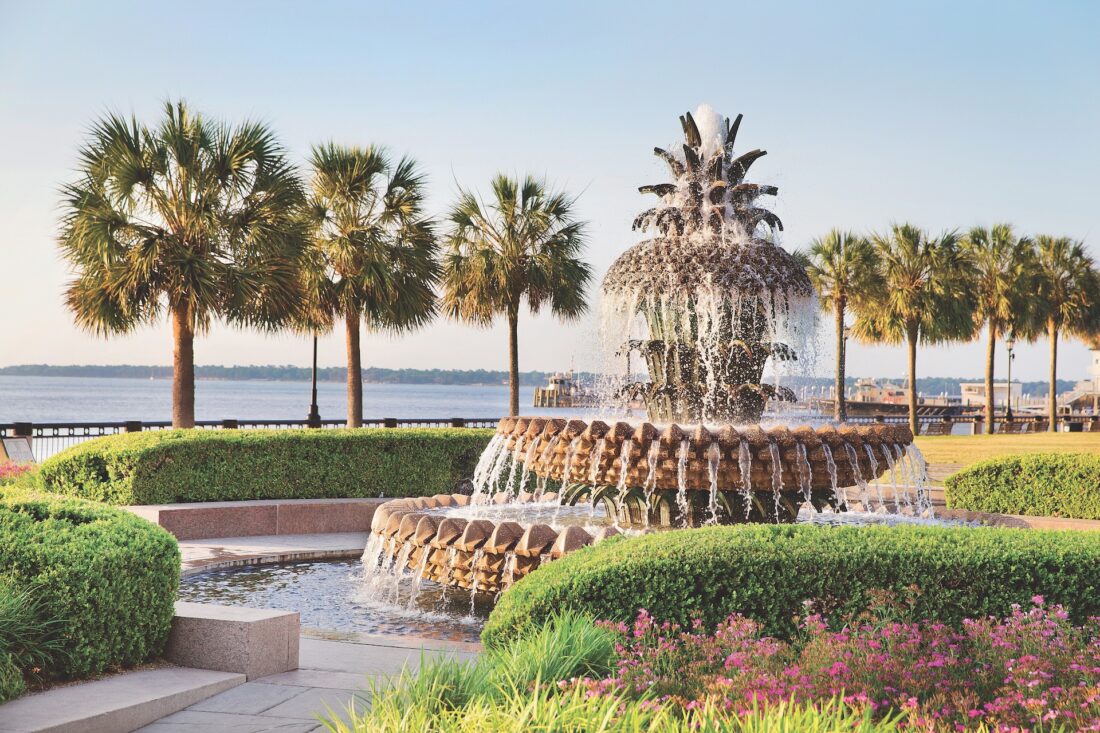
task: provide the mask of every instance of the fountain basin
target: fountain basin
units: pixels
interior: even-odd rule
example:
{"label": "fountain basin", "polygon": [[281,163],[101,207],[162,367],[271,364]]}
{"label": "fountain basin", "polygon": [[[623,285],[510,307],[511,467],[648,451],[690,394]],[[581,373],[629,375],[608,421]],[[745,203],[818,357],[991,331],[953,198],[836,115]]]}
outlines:
{"label": "fountain basin", "polygon": [[[573,525],[556,528],[541,522],[523,524],[507,519],[447,516],[447,508],[469,506],[472,497],[454,494],[412,499],[400,499],[388,502],[376,511],[371,527],[371,536],[363,558],[368,571],[385,565],[388,573],[413,571],[413,578],[484,593],[497,594],[539,566],[544,559],[556,559],[567,553],[621,533],[614,526],[584,527]],[[525,492],[516,497],[501,496],[510,504],[536,504],[534,495]],[[506,502],[483,495],[478,498],[486,506]],[[558,499],[553,493],[540,497],[538,504],[551,504]]]}

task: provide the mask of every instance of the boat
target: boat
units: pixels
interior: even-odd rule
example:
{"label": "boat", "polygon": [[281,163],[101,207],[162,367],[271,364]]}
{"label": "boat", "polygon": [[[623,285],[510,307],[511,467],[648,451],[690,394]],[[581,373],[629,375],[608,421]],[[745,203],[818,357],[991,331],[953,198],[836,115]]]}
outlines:
{"label": "boat", "polygon": [[535,388],[533,406],[540,408],[556,408],[589,407],[597,405],[597,399],[595,394],[578,383],[572,370],[565,372],[556,372],[549,377],[547,386]]}

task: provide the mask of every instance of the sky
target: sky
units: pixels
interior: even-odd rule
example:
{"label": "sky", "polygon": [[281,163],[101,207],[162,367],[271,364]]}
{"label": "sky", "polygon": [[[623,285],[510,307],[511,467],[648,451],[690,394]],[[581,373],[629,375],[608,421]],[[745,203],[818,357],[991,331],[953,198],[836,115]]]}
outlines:
{"label": "sky", "polygon": [[[460,185],[484,191],[493,173],[536,174],[578,197],[577,214],[590,222],[588,257],[600,277],[617,255],[638,240],[630,221],[649,204],[636,187],[665,180],[666,171],[650,150],[680,139],[677,116],[705,101],[728,116],[744,113],[738,143],[768,150],[750,178],[780,187],[774,209],[784,222],[783,245],[796,249],[835,226],[869,233],[906,220],[935,231],[1010,221],[1022,232],[1079,237],[1100,257],[1100,43],[1100,4],[1089,2],[612,2],[206,2],[0,2],[0,363],[171,363],[171,328],[162,323],[107,340],[78,331],[61,298],[69,272],[57,252],[59,186],[73,176],[77,150],[91,122],[110,109],[156,123],[163,100],[183,98],[206,116],[267,121],[303,168],[312,143],[381,144],[416,157],[430,178],[430,211],[443,215]],[[505,369],[508,338],[503,323],[484,330],[442,320],[416,333],[397,337],[371,333],[362,342],[365,366]],[[311,344],[303,337],[263,335],[218,325],[195,344],[198,364],[309,364]],[[521,368],[550,370],[593,364],[593,319],[570,325],[524,315],[520,331]],[[918,368],[921,376],[978,376],[983,369],[981,343],[922,348]],[[906,366],[900,347],[851,345],[848,370],[852,375],[901,376]],[[1046,377],[1047,344],[1018,346],[1013,377],[1026,380]],[[1061,348],[1060,377],[1085,378],[1089,352],[1072,341]],[[341,332],[321,339],[321,365],[346,363]],[[831,373],[831,356],[810,367],[822,377]],[[829,343],[829,319],[823,318],[822,343]]]}

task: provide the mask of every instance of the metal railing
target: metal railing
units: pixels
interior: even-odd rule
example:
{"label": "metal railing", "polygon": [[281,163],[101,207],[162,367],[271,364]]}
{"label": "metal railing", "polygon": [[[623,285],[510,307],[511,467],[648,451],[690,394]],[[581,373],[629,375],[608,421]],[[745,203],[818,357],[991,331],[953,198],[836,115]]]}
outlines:
{"label": "metal railing", "polygon": [[[171,421],[122,421],[118,422],[70,422],[32,423],[28,422],[0,423],[0,438],[29,438],[34,459],[39,462],[67,448],[90,439],[117,434],[172,429]],[[395,428],[495,428],[500,418],[456,418],[379,418],[363,420],[363,428],[370,429]],[[296,429],[312,427],[307,420],[274,419],[241,420],[196,420],[195,428],[202,429]],[[321,420],[317,427],[324,429],[345,428],[345,420]]]}
{"label": "metal railing", "polygon": [[[124,433],[171,429],[171,421],[123,421],[113,422],[0,423],[0,438],[20,437],[29,439],[34,459],[39,462],[69,447],[93,438]],[[495,428],[500,418],[456,418],[376,418],[363,420],[363,429],[400,428]],[[311,427],[309,421],[288,419],[254,420],[196,420],[196,429],[297,429]],[[920,433],[928,432],[930,425],[948,422],[954,434],[968,434],[975,430],[982,417],[973,415],[938,416],[920,415]],[[907,414],[849,416],[847,422],[856,425],[883,424],[908,424]],[[1069,431],[1096,430],[1100,425],[1096,417],[1082,416],[1077,418],[1061,418],[1061,429]],[[1046,418],[1041,416],[1015,416],[1013,423],[1034,423],[1030,432],[1045,429]],[[322,429],[345,428],[345,420],[329,419],[313,425]],[[998,433],[1004,429],[998,419]]]}

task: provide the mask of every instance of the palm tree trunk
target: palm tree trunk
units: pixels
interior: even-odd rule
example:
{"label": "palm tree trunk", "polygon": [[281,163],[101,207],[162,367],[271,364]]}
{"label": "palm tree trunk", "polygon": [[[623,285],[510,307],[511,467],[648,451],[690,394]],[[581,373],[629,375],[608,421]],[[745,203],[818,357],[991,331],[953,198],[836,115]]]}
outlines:
{"label": "palm tree trunk", "polygon": [[909,390],[909,422],[912,433],[917,436],[919,430],[917,415],[916,365],[917,343],[919,333],[917,324],[907,325],[908,368]]}
{"label": "palm tree trunk", "polygon": [[195,412],[194,408],[195,394],[194,349],[193,350],[194,329],[190,312],[186,306],[173,307],[171,312],[173,329],[173,428],[193,428],[195,424]]}
{"label": "palm tree trunk", "polygon": [[846,362],[846,342],[844,330],[845,298],[842,296],[836,299],[835,310],[836,344],[837,359],[836,364],[835,387],[835,406],[834,417],[837,422],[842,422],[846,420],[845,380]]}
{"label": "palm tree trunk", "polygon": [[509,415],[514,416],[518,415],[519,409],[519,369],[518,346],[518,307],[510,307],[507,314],[509,333]]}
{"label": "palm tree trunk", "polygon": [[362,427],[363,397],[360,343],[360,321],[358,313],[350,309],[345,315],[347,363],[347,427],[353,428]]}
{"label": "palm tree trunk", "polygon": [[[986,392],[985,417],[985,434],[994,434],[995,406],[994,364],[995,360],[995,350],[998,334],[997,325],[990,319],[985,368],[985,388]],[[1011,384],[1008,388],[1011,392]]]}
{"label": "palm tree trunk", "polygon": [[1057,361],[1058,339],[1058,325],[1053,318],[1048,320],[1047,328],[1050,345],[1049,380],[1048,410],[1049,414],[1048,431],[1057,432]]}

